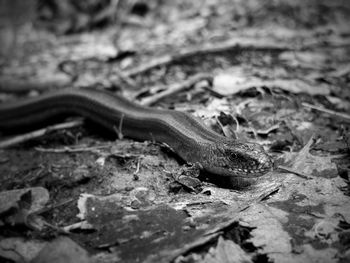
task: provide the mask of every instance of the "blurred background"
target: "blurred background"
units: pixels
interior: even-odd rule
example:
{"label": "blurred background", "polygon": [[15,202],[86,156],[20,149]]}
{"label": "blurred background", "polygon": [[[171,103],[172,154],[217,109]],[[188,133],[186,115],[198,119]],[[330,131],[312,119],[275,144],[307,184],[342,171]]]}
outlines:
{"label": "blurred background", "polygon": [[[182,25],[189,28],[198,27],[200,23],[205,23],[206,30],[221,29],[223,34],[245,28],[257,27],[264,31],[272,24],[277,24],[291,30],[305,29],[312,30],[318,30],[322,27],[326,27],[332,31],[347,31],[349,14],[349,2],[342,0],[332,1],[302,0],[290,1],[279,0],[269,1],[261,1],[251,0],[247,1],[237,0],[206,0],[198,3],[186,0],[173,1],[157,0],[150,1],[136,0],[30,0],[23,1],[19,0],[0,0],[0,12],[1,54],[6,57],[13,56],[26,39],[35,38],[33,30],[43,29],[61,35],[76,33],[113,26],[115,37],[119,38],[119,30],[126,26],[141,27],[145,30],[149,30],[155,23],[159,25],[167,22],[180,23],[186,20],[190,22]],[[200,21],[201,17],[205,21]]]}

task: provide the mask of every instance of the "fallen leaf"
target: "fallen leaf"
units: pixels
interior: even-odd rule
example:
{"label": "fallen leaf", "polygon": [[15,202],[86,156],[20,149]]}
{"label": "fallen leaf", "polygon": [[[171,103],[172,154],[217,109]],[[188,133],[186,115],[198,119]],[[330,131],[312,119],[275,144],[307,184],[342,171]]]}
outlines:
{"label": "fallen leaf", "polygon": [[235,94],[243,90],[250,88],[249,85],[241,85],[247,83],[247,80],[248,76],[246,76],[234,74],[223,73],[218,75],[214,77],[213,82],[213,90],[218,93],[224,96]]}
{"label": "fallen leaf", "polygon": [[283,229],[283,223],[288,223],[287,213],[282,210],[260,204],[254,204],[240,215],[240,224],[248,226],[254,228],[251,232],[251,237],[248,241],[252,242],[253,245],[257,248],[260,253],[270,253],[272,258],[273,258],[275,254],[289,254],[292,250],[290,242],[290,237],[288,233]]}
{"label": "fallen leaf", "polygon": [[0,236],[0,258],[8,259],[14,262],[28,262],[34,258],[37,254],[46,244],[46,242],[35,240],[28,240],[24,238],[19,237],[3,238],[3,240]]}
{"label": "fallen leaf", "polygon": [[214,248],[210,248],[208,252],[205,256],[202,262],[207,263],[246,263],[253,262],[250,256],[237,244],[230,240],[225,240],[220,236],[218,240],[217,246]]}
{"label": "fallen leaf", "polygon": [[118,204],[121,204],[121,200],[122,198],[120,194],[115,194],[107,196],[97,196],[90,194],[82,193],[84,194],[81,194],[78,200],[78,204],[77,205],[79,210],[79,214],[76,216],[84,221],[87,218],[90,213],[94,213],[94,209],[92,207],[89,211],[89,204],[96,202],[106,202]]}
{"label": "fallen leaf", "polygon": [[28,192],[32,193],[31,194],[31,205],[29,209],[29,213],[33,213],[43,208],[48,201],[49,199],[49,194],[47,190],[45,188],[41,187],[31,187],[33,188],[29,188],[13,190],[0,192],[0,215],[8,210],[13,206],[17,206],[17,202],[20,200],[22,195]]}
{"label": "fallen leaf", "polygon": [[313,136],[307,143],[298,153],[292,153],[286,152],[282,157],[284,160],[284,165],[291,166],[293,170],[295,170],[304,174],[309,174],[315,176],[330,178],[335,177],[338,175],[336,164],[332,162],[333,157],[331,156],[321,157],[310,154],[310,148],[313,142]]}
{"label": "fallen leaf", "polygon": [[46,245],[30,263],[48,263],[46,262],[55,263],[86,263],[91,262],[91,260],[86,250],[85,250],[69,238],[67,237],[59,237]]}
{"label": "fallen leaf", "polygon": [[30,190],[22,191],[19,192],[15,190],[11,191],[5,191],[0,193],[0,217],[4,218],[10,216],[8,215],[13,215],[20,210],[24,209],[28,210],[30,207],[32,202],[31,198],[31,194]]}
{"label": "fallen leaf", "polygon": [[[30,188],[15,190],[5,191],[0,193],[0,218],[3,223],[13,225],[23,224],[29,227],[33,227],[35,228],[39,226],[35,222],[34,217],[29,217],[42,208],[43,208],[49,199],[49,193],[45,188],[39,187]],[[31,224],[34,223],[34,225]]]}

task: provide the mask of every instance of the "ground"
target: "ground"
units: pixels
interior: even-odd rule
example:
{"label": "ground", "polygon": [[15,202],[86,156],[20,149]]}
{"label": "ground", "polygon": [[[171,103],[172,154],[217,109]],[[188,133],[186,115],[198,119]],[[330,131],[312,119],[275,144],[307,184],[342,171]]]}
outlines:
{"label": "ground", "polygon": [[85,120],[74,118],[62,120],[35,133],[1,134],[0,146],[0,262],[47,262],[56,257],[67,262],[350,262],[349,136],[350,122],[350,32],[348,27],[350,4],[346,1],[247,1],[238,0],[176,1],[89,1],[84,5],[76,0],[73,5],[66,1],[58,8],[49,0],[38,9],[13,3],[17,11],[28,15],[16,20],[9,15],[1,28],[3,49],[0,64],[0,99],[2,103],[64,87],[91,87],[113,91],[135,102],[157,108],[168,108],[191,113],[217,132],[234,139],[259,143],[275,160],[275,168],[249,187],[241,188],[216,182],[202,174],[198,178],[197,170],[187,166],[164,145],[150,141],[142,142],[120,137],[122,133],[108,133]]}

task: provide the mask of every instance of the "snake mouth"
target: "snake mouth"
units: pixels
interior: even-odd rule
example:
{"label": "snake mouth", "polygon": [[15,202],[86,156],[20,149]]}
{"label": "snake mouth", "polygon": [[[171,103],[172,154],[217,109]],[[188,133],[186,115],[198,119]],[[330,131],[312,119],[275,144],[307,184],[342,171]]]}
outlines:
{"label": "snake mouth", "polygon": [[246,167],[237,167],[229,168],[228,170],[238,177],[251,177],[249,178],[259,177],[263,175],[272,170],[273,166],[273,161],[270,159],[265,160],[258,165],[256,166],[250,167],[244,166]]}
{"label": "snake mouth", "polygon": [[252,169],[240,168],[229,169],[230,172],[234,175],[238,177],[258,177],[262,176],[272,169],[272,167],[270,166],[268,167],[264,167]]}
{"label": "snake mouth", "polygon": [[219,167],[209,167],[204,170],[208,171],[210,173],[224,176],[248,178],[254,178],[263,176],[263,175],[272,170],[273,164],[272,166],[272,162],[266,162],[254,167],[231,167],[227,168]]}

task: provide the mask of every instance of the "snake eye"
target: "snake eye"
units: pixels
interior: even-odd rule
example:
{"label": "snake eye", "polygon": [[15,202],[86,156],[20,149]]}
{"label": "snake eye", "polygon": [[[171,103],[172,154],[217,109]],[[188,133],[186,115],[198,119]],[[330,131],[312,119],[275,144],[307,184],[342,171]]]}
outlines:
{"label": "snake eye", "polygon": [[230,152],[228,155],[230,160],[233,162],[242,164],[243,163],[247,162],[247,158],[245,158],[242,154],[238,153],[236,153]]}

